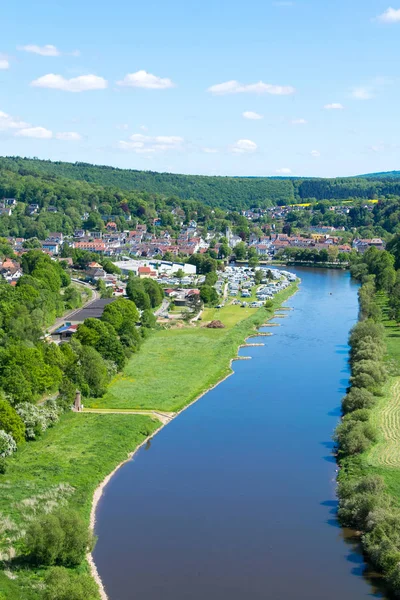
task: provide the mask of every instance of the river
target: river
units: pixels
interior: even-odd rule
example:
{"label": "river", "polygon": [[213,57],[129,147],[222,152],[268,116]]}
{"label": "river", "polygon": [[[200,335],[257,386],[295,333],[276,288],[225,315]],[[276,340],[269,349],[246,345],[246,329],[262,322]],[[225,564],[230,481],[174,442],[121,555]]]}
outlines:
{"label": "river", "polygon": [[99,537],[94,557],[110,600],[339,600],[360,600],[381,596],[364,574],[365,565],[356,543],[336,522],[335,473],[331,436],[340,414],[340,402],[349,380],[347,334],[358,318],[357,287],[342,270],[290,269],[302,278],[301,290],[286,304],[294,309],[284,318],[273,320],[281,326],[269,329],[273,337],[255,339],[266,346],[241,349],[241,355],[250,355],[253,360],[235,362],[233,375],[207,394],[165,428],[128,463],[119,470],[106,488],[97,510],[96,533]]}

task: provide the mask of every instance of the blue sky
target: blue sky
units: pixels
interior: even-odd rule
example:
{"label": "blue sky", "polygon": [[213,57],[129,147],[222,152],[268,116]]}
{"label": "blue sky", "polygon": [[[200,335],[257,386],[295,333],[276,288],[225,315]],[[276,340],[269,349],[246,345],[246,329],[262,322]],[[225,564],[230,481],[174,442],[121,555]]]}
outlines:
{"label": "blue sky", "polygon": [[127,168],[199,174],[335,176],[400,169],[400,0],[351,0],[238,1],[234,0],[115,2],[86,0],[57,3],[52,0],[22,0],[18,3],[7,2],[2,9],[2,34],[0,42],[0,154],[108,164]]}

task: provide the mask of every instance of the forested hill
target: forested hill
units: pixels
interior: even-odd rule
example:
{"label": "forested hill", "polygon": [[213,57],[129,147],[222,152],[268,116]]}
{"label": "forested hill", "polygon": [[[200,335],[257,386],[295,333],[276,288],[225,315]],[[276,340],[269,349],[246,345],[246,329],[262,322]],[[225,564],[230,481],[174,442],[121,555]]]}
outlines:
{"label": "forested hill", "polygon": [[360,176],[360,177],[369,179],[388,180],[394,180],[392,179],[400,180],[400,171],[389,171],[387,172],[383,172],[367,174]]}
{"label": "forested hill", "polygon": [[193,199],[214,207],[239,210],[254,207],[265,207],[277,204],[289,204],[313,199],[322,200],[342,200],[350,198],[370,199],[390,195],[400,195],[400,174],[396,177],[396,172],[351,178],[322,179],[314,178],[304,178],[232,177],[185,175],[132,170],[78,163],[56,162],[16,157],[0,157],[0,185],[3,173],[11,171],[19,175],[40,175],[46,177],[59,177],[72,180],[83,181],[102,186],[116,188],[123,190],[137,191],[161,194],[168,197],[177,197],[184,200]]}
{"label": "forested hill", "polygon": [[15,157],[0,158],[0,173],[2,169],[17,171],[23,175],[33,174],[50,175],[88,182],[103,186],[109,186],[123,190],[137,190],[177,197],[185,200],[194,199],[215,207],[240,209],[255,206],[271,206],[276,204],[294,203],[294,185],[290,179],[246,178],[179,175],[168,173],[122,169],[106,166],[97,166],[84,163],[77,163],[55,162]]}

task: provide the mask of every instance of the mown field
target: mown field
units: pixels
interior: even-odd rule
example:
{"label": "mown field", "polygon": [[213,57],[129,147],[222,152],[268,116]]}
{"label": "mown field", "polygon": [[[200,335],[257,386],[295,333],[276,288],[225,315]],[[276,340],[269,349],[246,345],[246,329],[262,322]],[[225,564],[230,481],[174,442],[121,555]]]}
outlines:
{"label": "mown field", "polygon": [[[67,413],[54,428],[50,429],[37,441],[26,443],[9,462],[7,473],[0,478],[0,551],[3,559],[18,554],[23,534],[28,523],[37,515],[52,510],[59,504],[69,504],[79,511],[89,525],[90,510],[94,491],[101,481],[141,443],[145,438],[159,427],[160,423],[145,416],[133,415],[107,415]],[[0,571],[0,598],[10,600],[39,600],[41,596],[41,581],[44,574],[43,570],[27,569],[18,564]]]}
{"label": "mown field", "polygon": [[[138,409],[152,409],[175,412],[187,405],[211,386],[230,373],[230,360],[237,355],[238,347],[253,330],[271,317],[275,309],[295,291],[295,287],[291,286],[277,295],[274,300],[274,308],[268,310],[243,308],[239,306],[228,305],[221,309],[206,310],[202,321],[196,327],[190,326],[184,329],[173,329],[160,330],[145,342],[137,355],[132,357],[123,371],[110,385],[108,393],[102,399],[93,399],[85,404],[93,408]],[[202,327],[202,322],[218,319],[225,323],[226,329],[213,330]]]}
{"label": "mown field", "polygon": [[400,504],[400,326],[395,322],[389,319],[387,303],[387,299],[381,294],[379,301],[383,315],[383,324],[385,329],[387,349],[386,364],[391,376],[382,391],[382,397],[372,412],[372,420],[378,431],[379,438],[377,443],[362,457],[362,467],[383,476],[390,491],[397,497]]}

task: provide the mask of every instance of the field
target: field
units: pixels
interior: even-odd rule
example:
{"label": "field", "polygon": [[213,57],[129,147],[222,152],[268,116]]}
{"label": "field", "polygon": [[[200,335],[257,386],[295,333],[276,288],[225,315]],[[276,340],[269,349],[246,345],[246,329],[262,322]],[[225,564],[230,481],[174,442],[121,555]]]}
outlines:
{"label": "field", "polygon": [[[203,316],[203,322],[218,319],[226,325],[226,329],[207,329],[201,326],[202,322],[195,326],[189,326],[184,329],[167,329],[159,331],[148,339],[143,345],[139,353],[131,358],[123,372],[114,379],[107,394],[102,399],[93,399],[85,404],[93,408],[136,409],[152,409],[176,412],[188,404],[218,381],[230,373],[230,360],[236,356],[238,347],[253,330],[272,316],[274,310],[243,308],[239,306],[227,305],[221,309],[207,309]],[[294,292],[296,288],[292,286],[276,296],[274,302],[275,309]]]}
{"label": "field", "polygon": [[[0,548],[3,559],[18,552],[19,539],[30,520],[37,514],[50,510],[60,503],[68,503],[79,511],[88,523],[93,493],[98,484],[150,434],[158,428],[160,423],[145,416],[80,414],[68,413],[54,428],[50,429],[37,441],[25,444],[9,462],[7,473],[1,477],[0,490],[0,527],[1,539]],[[41,596],[38,586],[43,573],[32,569],[15,569],[11,574],[15,579],[6,576],[4,572],[0,570],[0,591],[7,600],[39,600]]]}
{"label": "field", "polygon": [[379,301],[383,315],[382,323],[385,327],[387,350],[386,364],[391,376],[382,391],[383,395],[377,405],[372,411],[372,421],[377,428],[379,437],[378,441],[362,458],[363,466],[367,469],[378,473],[384,477],[390,491],[400,500],[400,366],[400,328],[398,324],[388,318],[387,299],[381,294]]}

